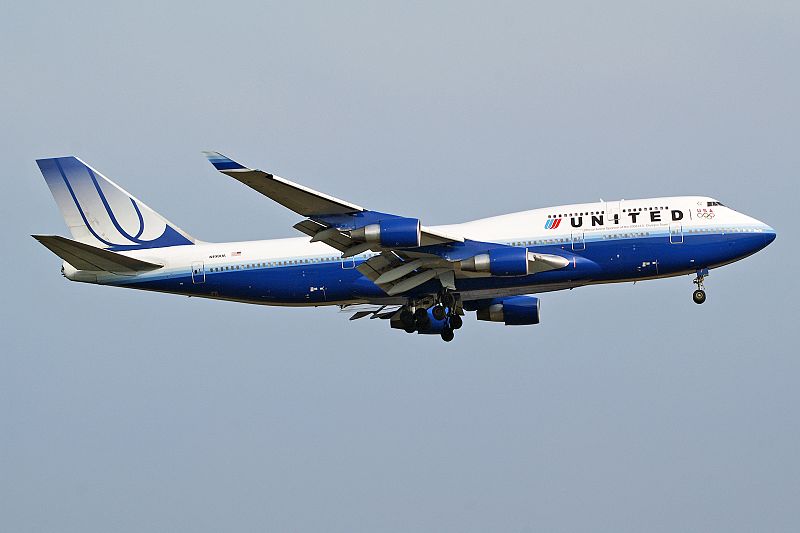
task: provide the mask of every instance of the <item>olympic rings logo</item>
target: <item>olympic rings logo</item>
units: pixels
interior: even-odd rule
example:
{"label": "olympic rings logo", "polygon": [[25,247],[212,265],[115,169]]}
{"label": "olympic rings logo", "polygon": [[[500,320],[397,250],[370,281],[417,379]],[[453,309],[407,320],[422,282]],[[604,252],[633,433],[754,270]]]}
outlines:
{"label": "olympic rings logo", "polygon": [[712,219],[715,217],[715,213],[713,211],[711,212],[704,212],[698,211],[697,216],[699,218]]}

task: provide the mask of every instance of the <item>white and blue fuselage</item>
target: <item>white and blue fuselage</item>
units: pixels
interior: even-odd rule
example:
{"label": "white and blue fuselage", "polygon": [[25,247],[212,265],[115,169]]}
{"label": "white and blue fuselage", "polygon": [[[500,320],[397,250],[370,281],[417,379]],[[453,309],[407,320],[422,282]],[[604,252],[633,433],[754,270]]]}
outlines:
{"label": "white and blue fuselage", "polygon": [[[365,210],[268,174],[262,176],[217,154],[209,157],[217,168],[310,219],[295,226],[313,238],[306,237],[239,242],[209,243],[193,239],[75,157],[38,161],[76,240],[63,245],[38,239],[64,259],[63,272],[69,280],[265,305],[308,306],[367,304],[398,307],[397,313],[448,305],[447,316],[484,308],[484,319],[514,297],[593,284],[643,280],[697,273],[698,290],[709,269],[723,266],[759,251],[775,239],[775,231],[767,224],[734,210],[707,196],[687,196],[565,205],[530,210],[451,225],[424,227],[416,221],[417,241],[407,244],[407,235],[383,222],[395,220],[398,227],[410,220]],[[502,256],[519,252],[529,268],[518,271],[500,270]],[[149,241],[140,241],[148,218],[162,225]],[[533,320],[511,319],[509,302],[505,323],[538,323],[538,299]],[[408,331],[431,322],[420,315],[416,323],[403,316]],[[105,259],[124,266],[102,266]],[[125,204],[129,219],[120,214]],[[101,249],[92,260],[93,246]],[[437,332],[448,328],[447,318]]]}
{"label": "white and blue fuselage", "polygon": [[[466,300],[550,291],[589,284],[642,280],[680,275],[721,266],[756,253],[776,237],[772,227],[720,204],[711,198],[687,196],[557,206],[492,217],[454,225],[431,227],[449,234],[467,235],[476,240],[526,247],[530,251],[561,255],[569,260],[568,267],[527,276],[511,277],[478,276],[456,278],[457,291]],[[320,242],[310,243],[307,237],[236,242],[206,243],[122,252],[129,256],[165,265],[161,269],[132,276],[79,271],[65,263],[64,275],[72,280],[271,305],[337,305],[359,303],[402,303],[410,296],[436,292],[438,284],[434,279],[399,297],[388,296],[354,267],[378,253],[369,252],[342,259],[340,251]],[[557,227],[547,227],[549,221],[559,221]]]}

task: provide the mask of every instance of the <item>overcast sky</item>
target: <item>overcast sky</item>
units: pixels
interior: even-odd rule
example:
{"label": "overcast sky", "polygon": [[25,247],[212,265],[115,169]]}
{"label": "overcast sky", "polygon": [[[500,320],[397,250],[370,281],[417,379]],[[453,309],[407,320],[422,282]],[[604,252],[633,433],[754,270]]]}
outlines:
{"label": "overcast sky", "polygon": [[[156,2],[108,4],[11,2],[0,17],[0,145],[4,162],[0,265],[5,278],[0,314],[0,531],[203,531],[653,531],[796,531],[800,525],[798,302],[797,182],[800,165],[800,9],[797,2],[239,3]],[[540,326],[510,328],[469,318],[449,345],[434,336],[407,335],[375,320],[350,321],[336,309],[269,308],[69,283],[59,274],[60,260],[28,236],[32,233],[69,234],[33,159],[77,154],[194,236],[211,242],[293,236],[298,216],[213,170],[199,152],[207,148],[364,206],[440,224],[562,203],[670,195],[708,194],[777,228],[777,241],[755,256],[710,274],[706,305],[691,303],[691,277],[544,294]]]}

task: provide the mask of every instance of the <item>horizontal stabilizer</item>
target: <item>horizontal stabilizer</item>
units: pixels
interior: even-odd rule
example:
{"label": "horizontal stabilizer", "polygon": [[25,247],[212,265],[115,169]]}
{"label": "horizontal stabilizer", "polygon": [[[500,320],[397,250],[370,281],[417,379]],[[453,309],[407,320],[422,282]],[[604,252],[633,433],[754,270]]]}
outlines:
{"label": "horizontal stabilizer", "polygon": [[124,275],[134,275],[140,272],[151,271],[163,266],[133,258],[114,252],[75,241],[61,236],[43,235],[33,235],[34,238],[58,256],[78,270],[101,271]]}

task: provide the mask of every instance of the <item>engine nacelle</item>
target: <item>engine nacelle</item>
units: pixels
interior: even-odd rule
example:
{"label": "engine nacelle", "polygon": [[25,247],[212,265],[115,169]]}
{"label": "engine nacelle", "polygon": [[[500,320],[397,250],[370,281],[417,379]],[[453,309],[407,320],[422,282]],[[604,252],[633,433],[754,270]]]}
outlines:
{"label": "engine nacelle", "polygon": [[418,247],[421,243],[421,224],[418,218],[390,218],[350,231],[351,238],[371,244],[385,247],[408,248]]}
{"label": "engine nacelle", "polygon": [[506,325],[529,325],[538,324],[540,320],[540,302],[537,297],[529,296],[516,296],[507,298],[500,298],[489,301],[486,305],[477,308],[477,319],[487,321],[502,322]]}
{"label": "engine nacelle", "polygon": [[474,272],[487,272],[495,276],[524,276],[531,273],[530,268],[532,262],[529,257],[529,254],[526,248],[516,247],[506,247],[502,248],[491,249],[486,253],[477,255],[468,259],[460,261],[460,266],[462,270]]}

